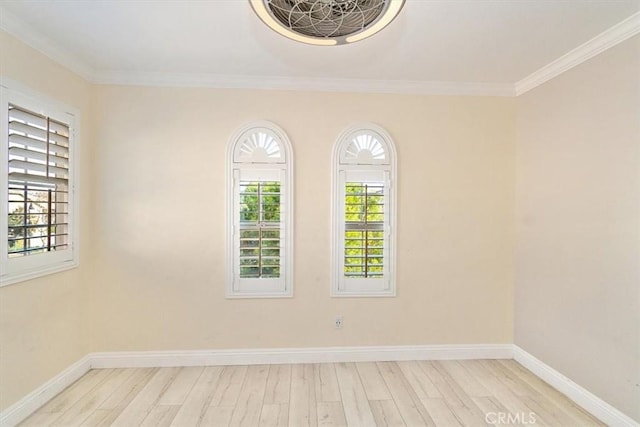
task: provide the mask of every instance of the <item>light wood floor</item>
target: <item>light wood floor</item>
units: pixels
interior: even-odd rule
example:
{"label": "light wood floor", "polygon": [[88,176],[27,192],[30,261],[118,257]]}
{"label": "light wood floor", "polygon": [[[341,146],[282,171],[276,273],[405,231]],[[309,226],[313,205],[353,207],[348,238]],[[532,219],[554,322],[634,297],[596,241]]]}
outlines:
{"label": "light wood floor", "polygon": [[243,366],[92,370],[44,406],[24,422],[23,426],[109,426],[304,426],[388,426],[525,425],[557,425],[566,426],[603,425],[594,418],[513,360],[468,360],[464,361],[427,361]]}

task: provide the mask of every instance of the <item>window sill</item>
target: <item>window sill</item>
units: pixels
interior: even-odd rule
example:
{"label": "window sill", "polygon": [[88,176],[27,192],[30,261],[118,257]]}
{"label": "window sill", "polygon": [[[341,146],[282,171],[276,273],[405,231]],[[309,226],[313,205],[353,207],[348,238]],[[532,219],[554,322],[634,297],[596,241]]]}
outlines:
{"label": "window sill", "polygon": [[330,297],[334,298],[389,298],[396,297],[396,293],[395,290],[381,291],[351,291],[339,290],[341,291],[332,290]]}
{"label": "window sill", "polygon": [[0,287],[12,285],[26,281],[76,268],[80,265],[77,260],[65,261],[65,262],[20,273],[17,273],[2,277],[0,280]]}
{"label": "window sill", "polygon": [[227,293],[225,296],[226,299],[254,299],[277,298],[293,298],[293,291],[286,291],[284,292],[271,292],[267,293],[249,292],[245,292]]}

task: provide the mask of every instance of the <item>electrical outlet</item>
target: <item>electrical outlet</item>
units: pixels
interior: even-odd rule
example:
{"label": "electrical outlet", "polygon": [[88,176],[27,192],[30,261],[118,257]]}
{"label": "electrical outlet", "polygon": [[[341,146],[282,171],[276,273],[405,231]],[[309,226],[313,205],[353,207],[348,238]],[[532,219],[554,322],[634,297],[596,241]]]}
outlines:
{"label": "electrical outlet", "polygon": [[343,326],[343,317],[342,315],[338,315],[335,317],[334,324],[335,328],[337,329],[341,329]]}

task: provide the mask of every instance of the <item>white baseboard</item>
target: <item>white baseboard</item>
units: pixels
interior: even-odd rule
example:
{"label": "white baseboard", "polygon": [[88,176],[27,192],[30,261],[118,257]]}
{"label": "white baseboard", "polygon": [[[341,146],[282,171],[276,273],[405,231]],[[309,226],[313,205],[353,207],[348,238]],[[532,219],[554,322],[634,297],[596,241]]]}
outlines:
{"label": "white baseboard", "polygon": [[90,353],[4,411],[0,415],[0,426],[5,427],[15,426],[91,369],[110,368],[160,367],[230,365],[347,362],[421,360],[503,359],[514,359],[605,423],[612,426],[638,427],[638,423],[519,347],[511,344],[475,344],[469,345],[384,346],[262,349],[167,351]]}
{"label": "white baseboard", "polygon": [[89,354],[61,372],[51,379],[5,410],[0,413],[0,426],[5,427],[14,426],[21,422],[43,405],[89,371],[92,368]]}
{"label": "white baseboard", "polygon": [[90,355],[92,368],[168,367],[185,366],[238,365],[307,363],[350,362],[377,361],[478,359],[512,359],[512,344],[488,344],[486,345],[451,345],[352,347],[294,348],[268,349],[207,350],[185,351],[120,352],[94,353]]}
{"label": "white baseboard", "polygon": [[255,349],[182,351],[116,352],[92,353],[77,362],[4,411],[0,415],[0,427],[16,426],[44,404],[91,369],[109,368],[232,365],[306,363],[375,361],[479,359],[512,359],[512,344],[475,344],[469,345],[386,346],[372,347],[335,347],[313,348]]}
{"label": "white baseboard", "polygon": [[613,427],[638,427],[640,424],[618,410],[546,364],[516,345],[513,345],[513,358],[518,362],[537,376],[564,394],[580,406],[606,424]]}

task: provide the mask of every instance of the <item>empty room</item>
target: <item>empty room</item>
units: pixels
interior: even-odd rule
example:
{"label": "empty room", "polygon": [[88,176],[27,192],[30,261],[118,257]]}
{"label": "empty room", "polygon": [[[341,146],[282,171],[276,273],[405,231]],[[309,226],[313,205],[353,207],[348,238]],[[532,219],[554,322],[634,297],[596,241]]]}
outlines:
{"label": "empty room", "polygon": [[0,426],[7,426],[603,426],[640,426],[640,0],[0,0]]}

